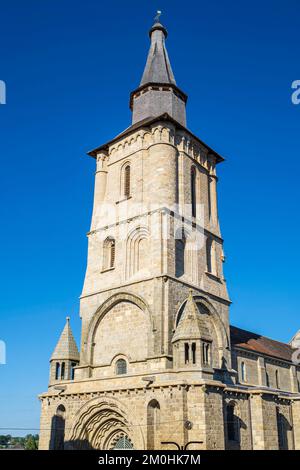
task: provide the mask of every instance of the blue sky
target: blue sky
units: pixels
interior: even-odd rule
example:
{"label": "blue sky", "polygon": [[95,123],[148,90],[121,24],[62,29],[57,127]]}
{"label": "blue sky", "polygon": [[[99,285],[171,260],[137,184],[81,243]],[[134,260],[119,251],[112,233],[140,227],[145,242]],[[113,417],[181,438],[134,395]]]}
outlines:
{"label": "blue sky", "polygon": [[[86,262],[87,239],[92,208],[94,163],[85,153],[113,137],[130,125],[129,94],[139,83],[149,46],[148,31],[157,8],[163,11],[162,19],[169,32],[167,45],[177,83],[188,95],[188,127],[227,159],[219,168],[219,202],[221,225],[227,259],[225,271],[232,302],[231,323],[287,342],[300,327],[299,314],[299,182],[300,107],[291,103],[291,82],[300,78],[299,61],[299,0],[270,0],[246,2],[216,0],[204,1],[137,1],[55,0],[2,0],[0,7],[1,24],[0,35],[1,52],[0,77],[7,85],[7,105],[0,105],[1,209],[1,297],[0,338],[7,343],[7,366],[0,366],[0,427],[35,429],[39,424],[39,405],[37,394],[46,390],[49,370],[48,361],[67,316],[71,316],[72,327],[78,340],[80,335],[79,302]],[[4,429],[0,433],[24,434],[28,432]]]}

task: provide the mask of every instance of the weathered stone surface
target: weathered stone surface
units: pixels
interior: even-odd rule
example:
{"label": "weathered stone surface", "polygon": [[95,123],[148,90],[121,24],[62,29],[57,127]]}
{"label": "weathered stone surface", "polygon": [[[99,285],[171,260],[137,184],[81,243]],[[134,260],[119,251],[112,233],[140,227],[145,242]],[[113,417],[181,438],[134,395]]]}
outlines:
{"label": "weathered stone surface", "polygon": [[[223,243],[218,222],[216,165],[220,160],[210,148],[173,120],[166,117],[136,127],[97,151],[93,215],[88,240],[87,268],[80,304],[80,315],[82,322],[80,359],[68,323],[52,358],[49,390],[41,396],[41,421],[40,448],[88,448],[113,449],[121,438],[136,449],[167,449],[166,441],[176,441],[180,446],[194,440],[193,449],[257,449],[300,448],[299,368],[288,361],[241,348],[232,349],[230,344],[229,311],[230,302],[223,273]],[[65,362],[66,375],[55,378],[56,362]],[[71,381],[71,370],[75,362],[80,362]],[[194,198],[197,204],[195,215],[190,209]],[[192,191],[191,176],[193,172],[195,185]],[[146,77],[153,72],[149,64]],[[160,103],[165,112],[166,102]]]}

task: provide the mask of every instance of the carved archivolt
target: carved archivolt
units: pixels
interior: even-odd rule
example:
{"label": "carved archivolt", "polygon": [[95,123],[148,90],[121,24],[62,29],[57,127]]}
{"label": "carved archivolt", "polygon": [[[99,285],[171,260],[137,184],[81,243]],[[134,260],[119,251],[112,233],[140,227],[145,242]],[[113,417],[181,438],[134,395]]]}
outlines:
{"label": "carved archivolt", "polygon": [[83,406],[77,413],[73,421],[73,425],[67,440],[67,448],[72,449],[88,448],[106,450],[112,449],[119,438],[125,435],[132,444],[135,449],[144,449],[144,439],[140,427],[131,422],[130,414],[124,404],[114,398],[94,398],[83,405]]}

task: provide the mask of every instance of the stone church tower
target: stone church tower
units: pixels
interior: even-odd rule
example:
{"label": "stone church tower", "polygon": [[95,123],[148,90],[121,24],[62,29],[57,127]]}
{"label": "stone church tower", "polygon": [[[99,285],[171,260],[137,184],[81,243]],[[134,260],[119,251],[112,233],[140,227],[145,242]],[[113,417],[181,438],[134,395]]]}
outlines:
{"label": "stone church tower", "polygon": [[[162,442],[176,442],[180,447],[194,440],[190,448],[209,449],[239,448],[278,448],[278,437],[265,437],[264,426],[270,419],[265,413],[264,394],[260,387],[266,387],[266,355],[258,354],[252,344],[252,352],[240,359],[247,347],[239,346],[243,330],[235,329],[234,344],[229,322],[229,300],[223,272],[223,243],[218,219],[216,166],[224,159],[188,130],[186,122],[187,95],[177,86],[165,45],[167,30],[157,21],[150,30],[150,49],[140,84],[130,95],[132,125],[112,140],[88,153],[96,162],[93,215],[88,240],[88,257],[86,274],[80,302],[80,316],[83,323],[79,355],[68,321],[51,359],[49,390],[40,397],[42,404],[40,448],[86,448],[106,449],[123,448],[146,449],[172,449]],[[289,390],[295,394],[294,409],[300,403],[296,400],[299,372],[290,359],[277,357],[277,368],[288,368]],[[293,416],[292,399],[268,391],[267,404],[284,410],[285,416]],[[249,361],[248,374],[252,381],[253,400],[245,382],[245,366]],[[296,445],[291,429],[286,428],[286,445]],[[272,434],[277,436],[276,415]],[[293,420],[299,424],[300,416]]]}

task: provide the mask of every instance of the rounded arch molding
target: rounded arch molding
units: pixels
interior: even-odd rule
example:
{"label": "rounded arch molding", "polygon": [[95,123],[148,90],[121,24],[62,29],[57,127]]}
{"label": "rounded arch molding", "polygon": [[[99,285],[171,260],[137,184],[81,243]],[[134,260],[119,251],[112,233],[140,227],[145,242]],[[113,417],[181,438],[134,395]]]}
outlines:
{"label": "rounded arch molding", "polygon": [[114,397],[97,397],[91,399],[80,408],[75,415],[72,421],[73,423],[69,433],[66,437],[67,449],[90,449],[109,450],[113,448],[116,440],[122,437],[126,437],[132,444],[135,449],[145,449],[145,441],[141,427],[135,423],[131,421],[131,416],[135,415],[118,399]]}
{"label": "rounded arch molding", "polygon": [[92,353],[95,334],[98,326],[102,319],[113,307],[122,302],[126,303],[131,303],[139,308],[143,314],[148,316],[149,321],[149,326],[148,349],[149,351],[153,346],[153,332],[155,328],[154,325],[153,316],[149,306],[147,302],[141,297],[129,292],[120,292],[113,295],[101,304],[94,314],[90,322],[84,343],[87,361],[91,364],[92,362]]}

